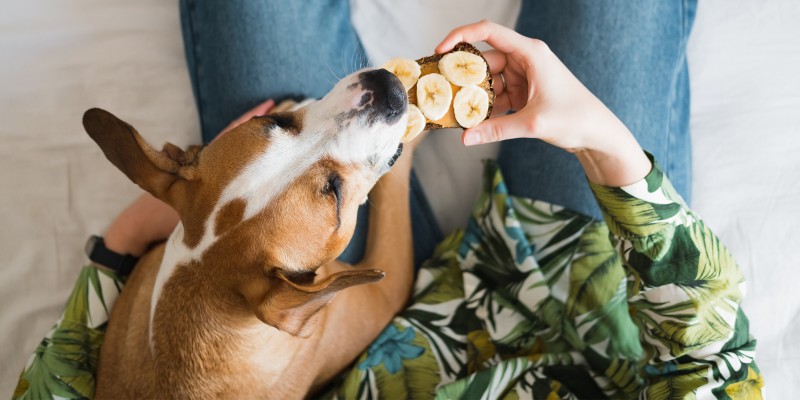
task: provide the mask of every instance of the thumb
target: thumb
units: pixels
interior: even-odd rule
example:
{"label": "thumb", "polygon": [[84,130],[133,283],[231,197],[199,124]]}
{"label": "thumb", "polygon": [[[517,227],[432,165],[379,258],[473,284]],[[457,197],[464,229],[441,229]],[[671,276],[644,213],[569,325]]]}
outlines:
{"label": "thumb", "polygon": [[516,113],[509,115],[485,120],[475,127],[465,130],[462,135],[462,141],[465,146],[469,146],[488,143],[517,138],[531,136],[532,132],[528,128],[533,125],[526,120],[533,118],[522,113]]}

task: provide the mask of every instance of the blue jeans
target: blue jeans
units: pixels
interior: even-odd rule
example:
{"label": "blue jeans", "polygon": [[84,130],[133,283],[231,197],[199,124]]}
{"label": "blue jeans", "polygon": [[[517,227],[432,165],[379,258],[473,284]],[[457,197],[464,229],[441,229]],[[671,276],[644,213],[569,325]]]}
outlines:
{"label": "blue jeans", "polygon": [[[696,0],[669,1],[647,0],[633,2],[618,0],[524,0],[517,30],[524,35],[543,39],[582,82],[610,108],[631,130],[645,149],[653,153],[668,173],[677,189],[688,202],[690,194],[691,152],[688,128],[689,92],[685,47],[693,20]],[[228,0],[223,2],[180,0],[185,50],[204,140],[209,141],[232,120],[265,99],[320,97],[329,91],[339,78],[366,65],[366,57],[350,20],[348,1],[281,2],[269,0]],[[536,140],[521,139],[502,143],[498,161],[503,171],[511,194],[549,201],[596,218],[600,213],[579,163],[571,154]],[[429,257],[442,236],[419,182],[411,175],[411,212],[416,266]],[[340,258],[347,262],[356,262],[363,256],[369,206],[359,209],[359,219],[352,241]]]}
{"label": "blue jeans", "polygon": [[[367,65],[366,57],[350,21],[349,3],[345,1],[264,1],[242,0],[209,1],[180,0],[180,8],[186,57],[200,119],[203,141],[209,142],[231,121],[267,98],[279,101],[289,98],[322,98],[339,79]],[[431,256],[435,246],[443,237],[416,176],[412,171],[410,196],[415,267]],[[351,242],[339,259],[353,264],[361,259],[365,249],[369,208],[366,203],[358,212],[358,222]]]}
{"label": "blue jeans", "polygon": [[[654,155],[678,191],[688,203],[691,196],[691,143],[689,131],[689,80],[685,49],[696,11],[696,0],[665,1],[661,0],[606,0],[523,0],[516,30],[526,36],[542,39],[587,88],[599,98],[633,133],[643,148]],[[503,143],[497,159],[511,194],[555,203],[596,218],[600,218],[600,211],[586,181],[581,165],[573,155],[540,141],[519,139]]]}

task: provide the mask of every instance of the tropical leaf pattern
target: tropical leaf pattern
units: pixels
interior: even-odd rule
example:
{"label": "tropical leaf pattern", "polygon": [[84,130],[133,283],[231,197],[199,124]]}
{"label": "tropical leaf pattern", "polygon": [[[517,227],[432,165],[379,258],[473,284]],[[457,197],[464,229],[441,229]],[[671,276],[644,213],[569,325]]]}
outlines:
{"label": "tropical leaf pattern", "polygon": [[[483,190],[466,229],[447,236],[418,273],[411,305],[388,326],[323,397],[341,399],[502,399],[761,398],[764,383],[755,361],[755,341],[749,334],[748,321],[740,306],[744,291],[744,279],[730,253],[697,215],[687,208],[657,165],[644,180],[620,189],[591,185],[606,220],[598,221],[546,202],[509,196],[497,165],[486,162]],[[61,319],[43,341],[24,370],[13,398],[91,398],[94,390],[94,376],[107,313],[123,282],[117,277],[84,268]]]}
{"label": "tropical leaf pattern", "polygon": [[[707,226],[683,203],[657,164],[644,180],[620,189],[591,185],[606,221],[596,221],[553,204],[510,196],[496,164],[486,163],[483,190],[465,232],[456,232],[444,241],[420,271],[412,306],[387,327],[385,335],[397,335],[398,326],[413,327],[419,341],[410,341],[424,349],[417,358],[402,358],[391,385],[370,384],[386,371],[385,367],[353,368],[327,397],[349,399],[385,398],[490,399],[656,398],[760,398],[763,380],[754,361],[755,340],[750,337],[747,320],[740,308],[745,281],[733,258]],[[395,349],[378,350],[372,345],[355,365]],[[419,376],[425,384],[409,375],[416,367],[429,373]]]}
{"label": "tropical leaf pattern", "polygon": [[93,397],[98,359],[111,307],[118,296],[124,281],[115,274],[99,270],[90,266],[85,266],[81,271],[60,318],[39,344],[22,372],[16,389],[13,395],[13,399],[84,399]]}

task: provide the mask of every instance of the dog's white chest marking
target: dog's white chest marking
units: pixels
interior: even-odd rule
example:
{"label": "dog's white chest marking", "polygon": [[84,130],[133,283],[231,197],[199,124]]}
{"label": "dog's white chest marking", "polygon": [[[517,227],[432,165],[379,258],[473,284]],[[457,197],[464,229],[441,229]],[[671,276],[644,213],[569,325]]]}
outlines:
{"label": "dog's white chest marking", "polygon": [[175,269],[180,263],[184,263],[192,259],[192,250],[187,247],[183,242],[184,230],[183,224],[179,222],[177,226],[167,241],[161,264],[158,271],[151,296],[151,304],[149,317],[148,332],[149,343],[151,351],[154,355],[153,329],[153,320],[157,303],[164,285],[171,276]]}

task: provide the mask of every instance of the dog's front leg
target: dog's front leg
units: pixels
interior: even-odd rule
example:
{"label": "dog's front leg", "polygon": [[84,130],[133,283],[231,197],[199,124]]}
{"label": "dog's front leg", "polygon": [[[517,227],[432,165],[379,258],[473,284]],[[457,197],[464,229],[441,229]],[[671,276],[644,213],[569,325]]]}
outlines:
{"label": "dog's front leg", "polygon": [[405,306],[410,296],[414,277],[413,265],[414,259],[409,198],[409,183],[412,160],[414,152],[412,146],[408,147],[397,161],[392,170],[381,178],[370,194],[371,208],[365,254],[362,261],[355,267],[383,269],[387,276],[377,284],[366,286],[380,293],[387,315],[386,323]]}
{"label": "dog's front leg", "polygon": [[384,175],[370,193],[371,204],[368,235],[364,259],[354,267],[335,261],[323,267],[329,273],[337,270],[358,268],[383,270],[386,274],[384,279],[376,283],[358,286],[344,290],[328,305],[320,332],[322,349],[316,353],[322,355],[321,365],[325,366],[318,374],[315,386],[323,383],[335,376],[366,348],[379,334],[395,315],[403,309],[410,297],[413,280],[413,252],[409,198],[409,184],[413,147],[408,147],[397,161],[390,172]]}

